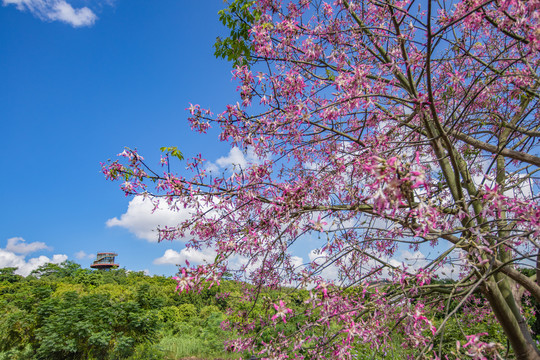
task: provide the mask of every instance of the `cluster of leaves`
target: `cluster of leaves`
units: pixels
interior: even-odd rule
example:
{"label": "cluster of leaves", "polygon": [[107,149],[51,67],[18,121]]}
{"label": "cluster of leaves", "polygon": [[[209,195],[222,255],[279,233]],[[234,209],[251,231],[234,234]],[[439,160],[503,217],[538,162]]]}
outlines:
{"label": "cluster of leaves", "polygon": [[255,22],[259,20],[261,13],[259,10],[253,8],[255,1],[249,0],[235,0],[230,3],[228,7],[218,12],[220,21],[230,30],[229,36],[223,39],[218,37],[215,44],[215,56],[219,58],[223,58],[234,63],[234,65],[246,65],[251,59],[253,49],[249,41],[249,33],[252,26]]}

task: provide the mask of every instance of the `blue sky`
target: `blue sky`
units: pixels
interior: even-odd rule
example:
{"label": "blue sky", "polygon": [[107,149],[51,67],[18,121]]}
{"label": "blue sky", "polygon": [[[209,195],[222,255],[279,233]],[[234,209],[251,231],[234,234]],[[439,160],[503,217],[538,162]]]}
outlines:
{"label": "blue sky", "polygon": [[48,260],[58,261],[67,258],[88,267],[96,251],[117,251],[120,265],[131,270],[148,270],[153,274],[174,275],[176,267],[162,258],[167,250],[181,251],[182,242],[155,244],[140,226],[143,209],[131,204],[131,217],[127,215],[130,198],[124,196],[117,184],[106,181],[100,171],[100,164],[123,150],[124,146],[136,148],[148,159],[158,160],[160,146],[178,146],[187,157],[202,153],[208,160],[227,162],[230,149],[227,144],[219,143],[217,133],[211,132],[203,137],[190,130],[185,109],[192,102],[220,111],[228,102],[236,102],[235,84],[231,81],[230,64],[213,56],[215,38],[227,32],[218,19],[217,11],[226,5],[221,1],[135,0],[1,0],[0,13],[0,166],[2,173],[0,180],[1,217],[0,238],[0,266],[19,266],[26,271]]}

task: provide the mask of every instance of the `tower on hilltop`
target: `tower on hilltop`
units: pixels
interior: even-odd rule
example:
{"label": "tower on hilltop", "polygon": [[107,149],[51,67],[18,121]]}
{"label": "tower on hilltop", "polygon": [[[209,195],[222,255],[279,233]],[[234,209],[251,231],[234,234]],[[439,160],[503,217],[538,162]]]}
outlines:
{"label": "tower on hilltop", "polygon": [[96,260],[89,267],[94,268],[102,270],[108,270],[112,268],[116,268],[120,265],[115,263],[115,257],[119,255],[118,254],[109,252],[106,252],[102,253],[97,253]]}

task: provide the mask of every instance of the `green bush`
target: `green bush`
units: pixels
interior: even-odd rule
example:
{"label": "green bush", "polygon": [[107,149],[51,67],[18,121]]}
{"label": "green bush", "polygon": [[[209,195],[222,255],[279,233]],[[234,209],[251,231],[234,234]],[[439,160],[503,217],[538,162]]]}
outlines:
{"label": "green bush", "polygon": [[206,321],[212,314],[217,313],[221,314],[221,312],[219,308],[217,306],[213,305],[203,307],[200,311],[199,316],[202,319],[200,320]]}
{"label": "green bush", "polygon": [[197,310],[194,304],[183,304],[179,306],[178,305],[178,310],[179,314],[178,317],[179,321],[183,321],[186,322],[195,320],[197,317]]}
{"label": "green bush", "polygon": [[157,329],[157,316],[140,308],[138,304],[132,301],[121,303],[114,303],[105,295],[96,294],[79,297],[75,292],[64,294],[62,300],[50,299],[39,314],[41,318],[42,326],[36,330],[36,354],[38,358],[55,359],[78,359],[82,358],[113,359],[120,359],[129,357],[134,352],[134,345],[142,342],[154,340]]}
{"label": "green bush", "polygon": [[159,310],[158,315],[160,321],[164,323],[175,323],[181,320],[180,310],[179,310],[177,306],[167,306]]}

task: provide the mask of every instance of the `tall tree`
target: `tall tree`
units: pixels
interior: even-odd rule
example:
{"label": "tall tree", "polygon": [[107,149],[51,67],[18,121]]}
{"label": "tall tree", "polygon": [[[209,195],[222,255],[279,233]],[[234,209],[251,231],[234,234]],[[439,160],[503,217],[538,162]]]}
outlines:
{"label": "tall tree", "polygon": [[[368,343],[383,350],[394,334],[400,334],[404,346],[416,347],[418,356],[443,356],[434,339],[443,335],[446,322],[473,293],[485,300],[502,326],[517,359],[540,359],[539,353],[521,309],[520,297],[524,289],[540,302],[540,287],[534,278],[523,275],[517,265],[536,267],[539,251],[540,213],[537,194],[539,119],[540,2],[531,0],[398,1],[390,0],[338,0],[333,3],[315,0],[234,0],[220,17],[231,29],[231,38],[218,41],[216,54],[236,61],[234,76],[239,83],[240,102],[215,115],[195,104],[189,108],[192,128],[203,133],[212,125],[221,129],[221,140],[256,154],[260,160],[217,176],[200,157],[188,161],[193,177],[149,171],[139,154],[128,149],[120,155],[127,158],[104,165],[104,174],[113,179],[124,179],[123,188],[127,194],[145,194],[156,201],[147,185],[157,181],[156,193],[165,197],[172,208],[189,207],[192,217],[175,228],[159,229],[163,240],[192,235],[190,247],[210,246],[218,252],[214,264],[183,269],[178,288],[184,292],[204,280],[214,281],[242,257],[244,278],[253,286],[250,296],[268,308],[255,317],[245,310],[242,325],[251,330],[296,321],[294,329],[280,331],[271,342],[252,335],[239,340],[236,349],[256,349],[261,356],[276,358],[349,358],[357,343]],[[312,296],[293,311],[287,299],[276,301],[257,295],[266,288],[277,288],[285,284],[311,289]],[[431,246],[437,255],[421,266],[407,268],[395,261],[396,251],[406,246],[414,250]],[[291,254],[290,246],[303,243],[314,234],[325,240],[315,259],[303,265]],[[476,358],[498,351],[498,345],[482,342],[479,334],[469,334],[467,343],[459,350]],[[452,264],[460,269],[459,281],[443,283],[431,282]],[[445,313],[445,320],[437,326],[426,315],[433,306]],[[167,154],[182,158],[177,148],[164,148]],[[323,269],[333,269],[337,275],[325,279]]]}

